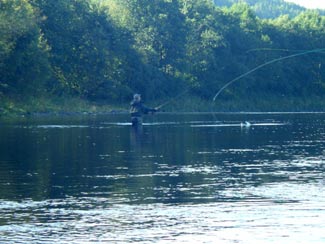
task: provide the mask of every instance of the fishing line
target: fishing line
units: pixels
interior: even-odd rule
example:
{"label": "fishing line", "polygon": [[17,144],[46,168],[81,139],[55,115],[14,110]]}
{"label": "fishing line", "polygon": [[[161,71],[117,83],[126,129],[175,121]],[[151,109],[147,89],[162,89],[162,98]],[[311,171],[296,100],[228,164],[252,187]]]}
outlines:
{"label": "fishing line", "polygon": [[186,89],[186,90],[174,97],[168,100],[164,103],[156,107],[157,110],[162,108],[163,107],[176,100],[180,97],[182,96],[190,90],[191,89]]}
{"label": "fishing line", "polygon": [[246,72],[232,80],[225,84],[216,94],[213,98],[213,100],[214,102],[223,90],[224,90],[229,86],[240,79],[248,75],[261,68],[271,64],[277,62],[287,59],[293,58],[299,56],[301,56],[313,53],[324,53],[325,49],[325,48],[321,49],[316,49],[310,50],[303,52],[286,56],[284,57],[274,59],[260,65]]}

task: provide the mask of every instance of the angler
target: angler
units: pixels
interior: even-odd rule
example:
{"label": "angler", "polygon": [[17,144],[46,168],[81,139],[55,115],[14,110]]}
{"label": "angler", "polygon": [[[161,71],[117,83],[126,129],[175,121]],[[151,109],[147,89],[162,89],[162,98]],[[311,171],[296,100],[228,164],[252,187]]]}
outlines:
{"label": "angler", "polygon": [[130,104],[130,111],[132,126],[137,126],[142,125],[142,115],[145,114],[154,113],[158,111],[160,109],[156,108],[151,108],[147,107],[142,103],[140,94],[134,94],[133,99]]}

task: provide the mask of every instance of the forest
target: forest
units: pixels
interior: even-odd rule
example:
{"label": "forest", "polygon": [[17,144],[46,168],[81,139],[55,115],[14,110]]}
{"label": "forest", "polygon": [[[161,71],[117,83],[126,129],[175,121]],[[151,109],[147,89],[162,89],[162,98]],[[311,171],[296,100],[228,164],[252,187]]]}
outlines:
{"label": "forest", "polygon": [[[106,110],[111,108],[127,109],[133,93],[141,93],[146,103],[157,105],[176,97],[175,101],[163,108],[169,111],[325,111],[325,18],[320,11],[302,10],[294,15],[285,14],[272,18],[258,17],[254,9],[246,3],[237,3],[227,6],[219,6],[210,0],[60,0],[53,1],[43,0],[0,0],[0,114],[4,116],[12,114],[25,114],[39,112],[88,110],[102,108]],[[222,86],[239,76],[271,60],[317,49],[321,50],[267,65],[241,78],[222,92],[214,102],[213,98]]]}
{"label": "forest", "polygon": [[[236,3],[241,2],[247,3],[252,9],[258,17],[263,18],[269,18],[271,19],[279,17],[282,15],[287,15],[292,18],[297,16],[298,15],[302,12],[307,10],[307,9],[299,5],[289,2],[287,2],[283,0],[213,0],[214,3],[219,6],[224,6],[229,7]],[[325,15],[325,10],[323,9],[317,9],[313,11],[315,11],[322,15]]]}

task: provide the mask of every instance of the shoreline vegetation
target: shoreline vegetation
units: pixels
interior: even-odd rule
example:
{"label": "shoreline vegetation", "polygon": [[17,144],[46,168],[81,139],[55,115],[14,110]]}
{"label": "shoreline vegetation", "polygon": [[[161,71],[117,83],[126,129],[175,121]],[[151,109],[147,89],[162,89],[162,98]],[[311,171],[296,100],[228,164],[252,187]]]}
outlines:
{"label": "shoreline vegetation", "polygon": [[[317,112],[325,112],[325,101],[318,97],[305,102],[295,98],[290,99],[286,98],[275,98],[272,100],[261,101],[245,99],[240,99],[241,103],[238,101],[208,101],[194,97],[187,97],[174,102],[162,108],[159,112],[200,113],[212,112],[219,113],[269,113],[267,112],[293,113],[302,112],[300,113]],[[30,99],[23,101],[17,102],[17,100],[12,101],[1,99],[2,106],[0,110],[0,119],[9,118],[48,116],[62,116],[85,115],[110,114],[124,114],[129,113],[129,103],[115,104],[108,104],[104,102],[98,103],[76,98],[64,98],[53,97],[49,98]],[[155,107],[161,104],[155,101],[151,101],[145,104]]]}
{"label": "shoreline vegetation", "polygon": [[30,116],[40,116],[63,115],[90,114],[103,113],[125,113],[129,111],[122,106],[117,106],[104,104],[94,103],[84,100],[73,97],[67,98],[49,97],[51,98],[42,98],[22,100],[18,101],[16,100],[0,99],[2,106],[0,110],[0,118],[4,118],[6,117],[10,118]]}
{"label": "shoreline vegetation", "polygon": [[[249,5],[243,1],[225,0],[220,1],[202,0],[58,0],[54,1],[38,0],[0,0],[0,118],[52,114],[113,113],[128,112],[130,102],[134,93],[141,93],[144,103],[151,107],[156,107],[167,102],[160,112],[232,112],[251,111],[255,112],[270,111],[325,111],[325,17],[322,11],[301,9],[282,0],[251,0]],[[226,87],[213,103],[213,97],[229,80],[232,85]],[[261,12],[270,14],[275,4],[277,8],[277,14],[264,16]],[[258,9],[256,3],[263,3]]]}

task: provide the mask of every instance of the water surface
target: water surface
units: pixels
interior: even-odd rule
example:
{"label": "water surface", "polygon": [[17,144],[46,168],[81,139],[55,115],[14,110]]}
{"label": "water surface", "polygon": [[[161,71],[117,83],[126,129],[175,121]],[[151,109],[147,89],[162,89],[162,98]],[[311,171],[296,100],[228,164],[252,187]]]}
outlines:
{"label": "water surface", "polygon": [[146,117],[143,127],[135,129],[130,126],[128,115],[113,115],[66,117],[26,118],[10,122],[0,122],[0,243],[12,244],[17,243],[287,243],[325,243],[325,195],[324,191],[325,127],[325,114],[304,114],[159,114],[153,117]]}

